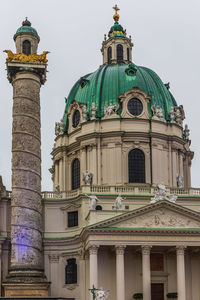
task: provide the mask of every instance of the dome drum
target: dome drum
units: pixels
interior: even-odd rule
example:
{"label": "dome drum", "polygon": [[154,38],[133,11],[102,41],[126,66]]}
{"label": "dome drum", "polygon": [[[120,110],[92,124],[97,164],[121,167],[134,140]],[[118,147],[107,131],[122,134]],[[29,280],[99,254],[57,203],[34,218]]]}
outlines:
{"label": "dome drum", "polygon": [[[103,64],[111,63],[112,64],[116,64],[118,61],[117,53],[117,49],[118,45],[121,45],[123,48],[123,58],[121,63],[130,63],[132,60],[132,50],[133,44],[129,38],[126,38],[115,37],[111,38],[107,39],[109,40],[103,41],[101,50],[103,57]],[[110,50],[111,54],[111,58],[109,61],[109,49],[112,49]]]}

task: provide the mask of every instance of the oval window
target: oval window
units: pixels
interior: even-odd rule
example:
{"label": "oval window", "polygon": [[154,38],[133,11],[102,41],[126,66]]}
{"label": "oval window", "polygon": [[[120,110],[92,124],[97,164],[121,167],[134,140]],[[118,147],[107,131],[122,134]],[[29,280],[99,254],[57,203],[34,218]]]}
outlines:
{"label": "oval window", "polygon": [[127,106],[128,110],[132,115],[137,116],[141,114],[143,110],[143,106],[142,102],[138,99],[137,98],[133,98],[129,100]]}

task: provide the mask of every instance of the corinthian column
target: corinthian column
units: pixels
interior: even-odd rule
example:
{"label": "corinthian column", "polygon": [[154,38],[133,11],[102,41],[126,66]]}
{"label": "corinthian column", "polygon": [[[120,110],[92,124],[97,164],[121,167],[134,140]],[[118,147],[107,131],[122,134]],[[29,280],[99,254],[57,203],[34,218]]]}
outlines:
{"label": "corinthian column", "polygon": [[143,300],[151,300],[151,281],[150,264],[150,252],[151,246],[142,246],[142,268],[143,286]]}
{"label": "corinthian column", "polygon": [[[90,283],[90,288],[89,286],[90,290],[93,286],[93,284],[95,288],[98,288],[98,250],[99,246],[95,245],[91,245],[89,248],[89,262],[90,268],[89,267],[90,274],[89,272]],[[91,296],[91,300],[92,300],[92,294]]]}
{"label": "corinthian column", "polygon": [[178,246],[176,247],[177,261],[177,284],[178,300],[185,300],[186,298],[185,280],[185,260],[184,256],[185,248],[187,247],[183,246]]}
{"label": "corinthian column", "polygon": [[125,246],[121,245],[120,246],[116,246],[116,300],[125,300],[125,285],[124,268],[124,254]]}

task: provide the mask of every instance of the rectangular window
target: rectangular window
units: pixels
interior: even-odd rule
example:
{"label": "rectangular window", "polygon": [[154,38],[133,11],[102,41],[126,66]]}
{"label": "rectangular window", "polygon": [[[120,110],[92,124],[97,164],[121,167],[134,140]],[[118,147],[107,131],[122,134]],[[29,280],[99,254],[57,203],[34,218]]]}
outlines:
{"label": "rectangular window", "polygon": [[150,257],[150,261],[151,271],[164,271],[164,255],[161,253],[151,253]]}
{"label": "rectangular window", "polygon": [[72,212],[68,212],[68,227],[71,227],[78,226],[78,211],[74,211]]}

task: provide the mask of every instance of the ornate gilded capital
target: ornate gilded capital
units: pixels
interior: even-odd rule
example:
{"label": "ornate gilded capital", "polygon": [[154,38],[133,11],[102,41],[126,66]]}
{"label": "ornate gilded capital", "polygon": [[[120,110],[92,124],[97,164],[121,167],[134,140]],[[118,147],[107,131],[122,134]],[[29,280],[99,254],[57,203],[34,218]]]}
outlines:
{"label": "ornate gilded capital", "polygon": [[125,252],[126,245],[116,245],[115,247],[116,251],[116,255],[124,255],[124,250]]}
{"label": "ornate gilded capital", "polygon": [[97,245],[90,245],[88,249],[89,250],[89,254],[92,255],[97,255],[99,246]]}
{"label": "ornate gilded capital", "polygon": [[184,245],[179,245],[181,246],[176,246],[176,251],[177,255],[184,255],[185,251],[186,248],[188,248]]}
{"label": "ornate gilded capital", "polygon": [[150,255],[150,251],[152,247],[153,246],[145,245],[140,247],[143,249],[142,250],[142,254],[145,255]]}
{"label": "ornate gilded capital", "polygon": [[48,53],[50,53],[49,51],[45,51],[41,54],[39,55],[35,53],[33,53],[29,55],[27,55],[23,53],[18,53],[16,54],[14,53],[10,50],[4,50],[3,52],[7,53],[8,57],[6,59],[7,62],[15,61],[16,62],[21,62],[38,63],[47,63],[48,61],[46,57]]}

